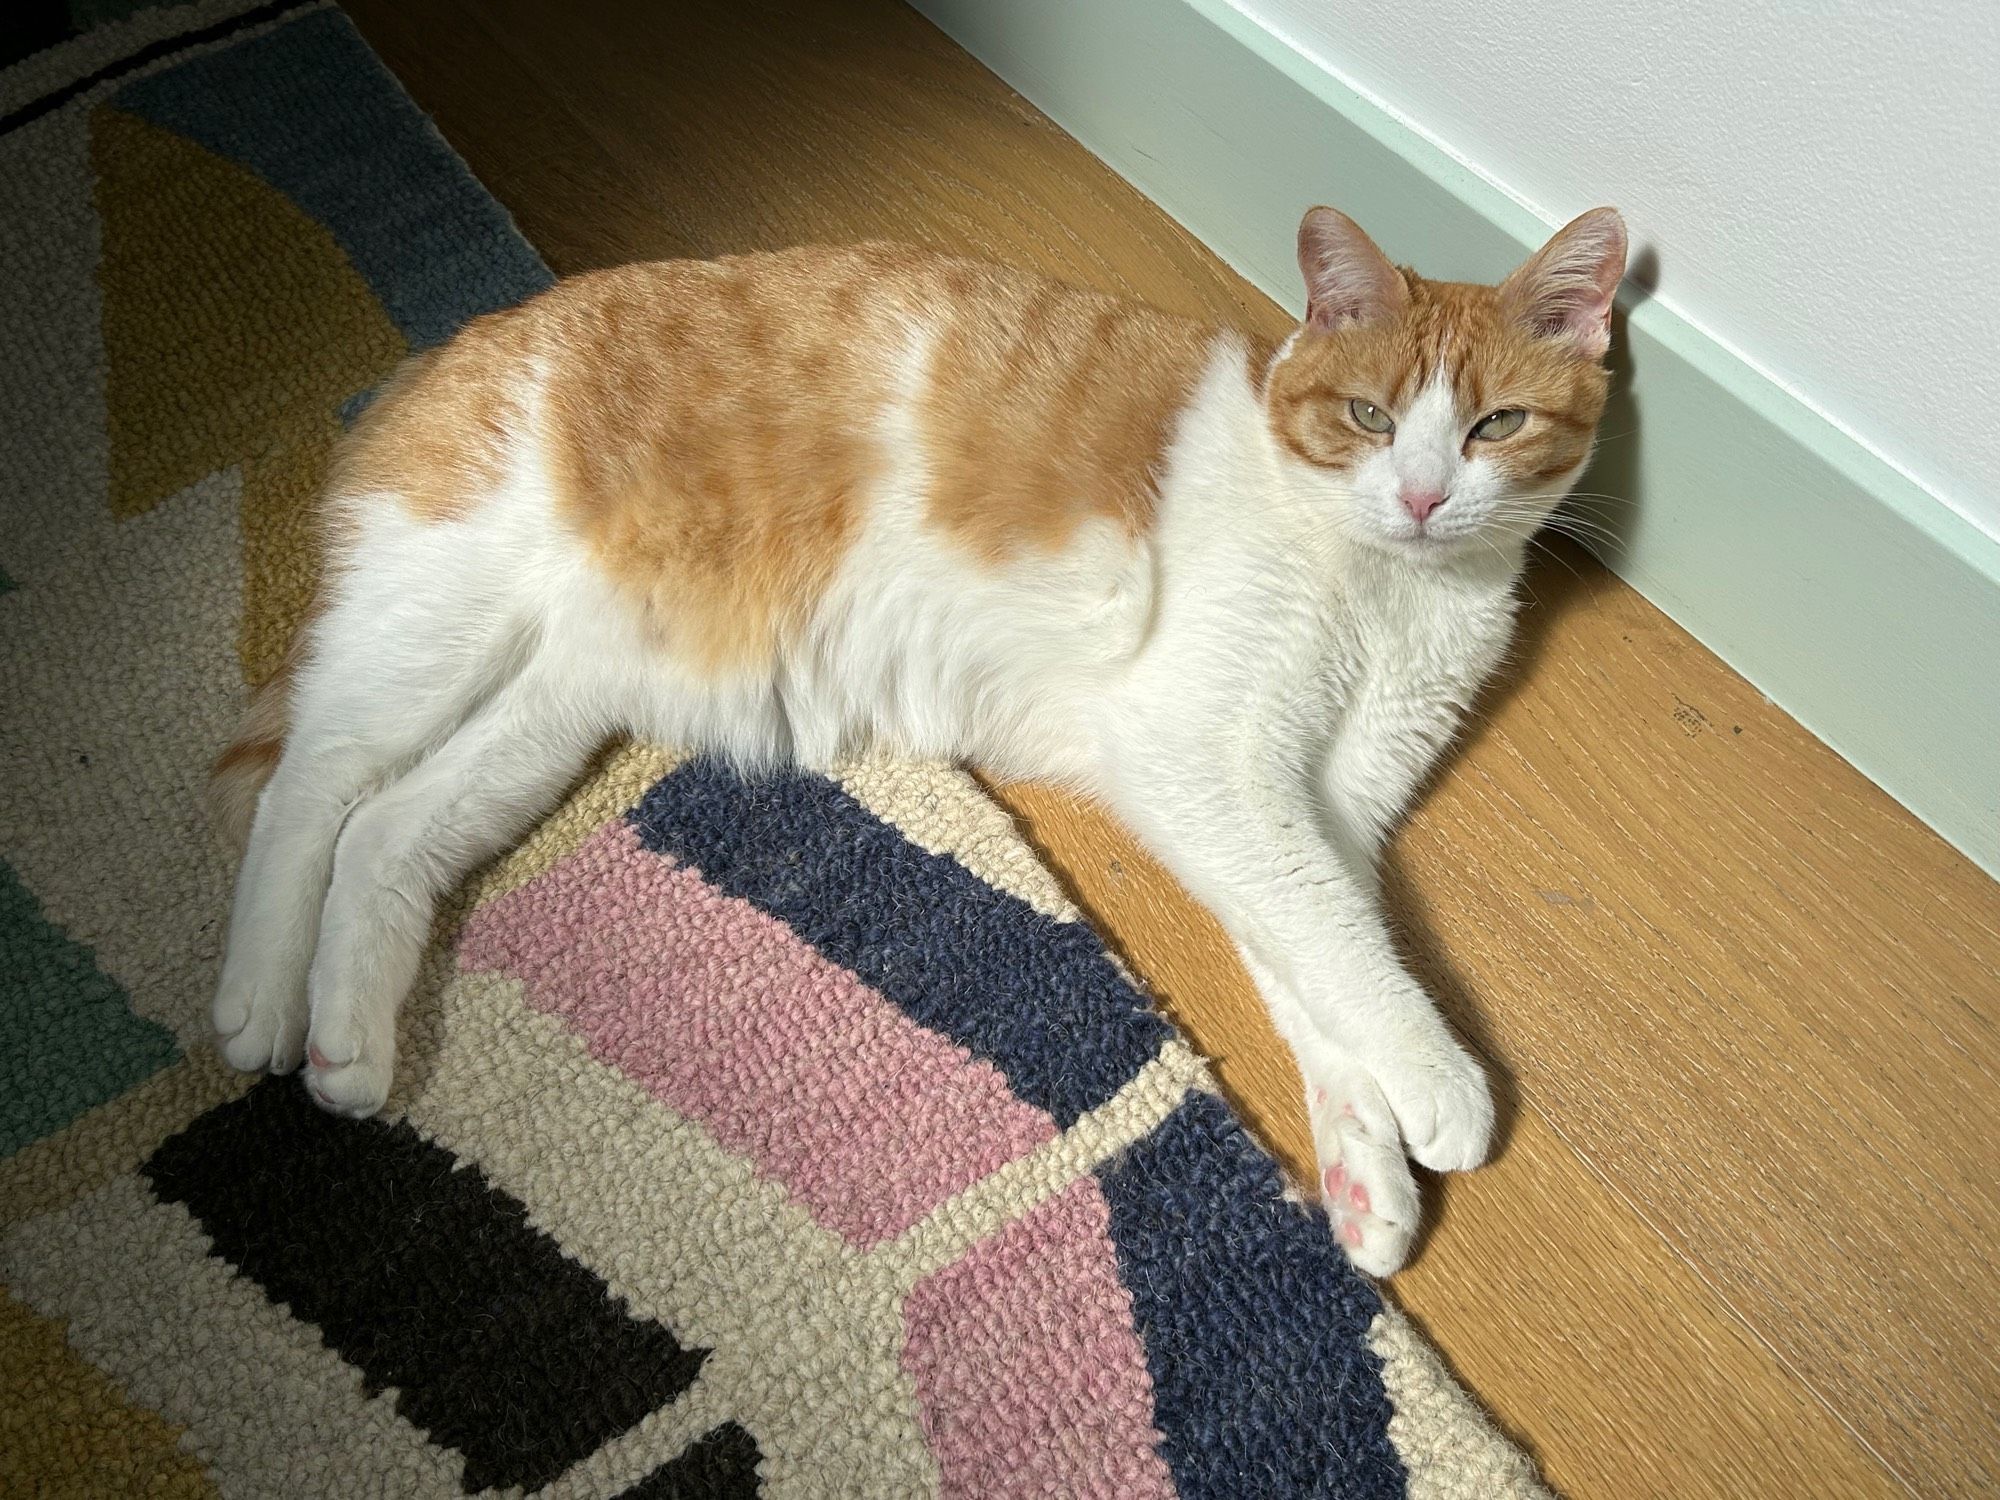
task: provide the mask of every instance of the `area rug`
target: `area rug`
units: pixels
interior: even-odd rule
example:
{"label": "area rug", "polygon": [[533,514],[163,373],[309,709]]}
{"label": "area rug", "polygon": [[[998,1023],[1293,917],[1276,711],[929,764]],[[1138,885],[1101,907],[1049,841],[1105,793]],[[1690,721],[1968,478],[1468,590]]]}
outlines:
{"label": "area rug", "polygon": [[294,1078],[248,1080],[220,1066],[206,1029],[231,872],[197,811],[203,775],[253,684],[271,671],[312,589],[309,501],[340,427],[402,355],[548,283],[548,272],[335,9],[319,4],[99,4],[35,7],[40,45],[0,80],[0,1114],[0,1491],[8,1494],[730,1496],[1487,1496],[1540,1493],[1534,1477],[1246,1135],[1187,1046],[1134,988],[999,811],[953,768],[872,763],[751,781],[651,746],[611,749],[553,818],[452,902],[404,1017],[399,1085],[384,1117],[356,1124],[319,1114]]}

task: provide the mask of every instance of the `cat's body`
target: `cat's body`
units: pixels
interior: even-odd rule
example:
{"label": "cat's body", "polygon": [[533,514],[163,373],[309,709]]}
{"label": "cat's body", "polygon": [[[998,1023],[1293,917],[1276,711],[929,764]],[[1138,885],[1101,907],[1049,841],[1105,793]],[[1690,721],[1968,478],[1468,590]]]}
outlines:
{"label": "cat's body", "polygon": [[[822,764],[869,745],[1067,782],[1103,798],[1220,917],[1243,952],[1303,1070],[1329,1206],[1357,1263],[1386,1272],[1405,1258],[1418,1207],[1404,1154],[1443,1170],[1476,1166],[1492,1130],[1487,1081],[1395,957],[1372,894],[1374,854],[1505,649],[1525,534],[1580,471],[1603,395],[1600,332],[1624,243],[1602,225],[1536,286],[1507,292],[1433,285],[1392,270],[1348,222],[1321,210],[1302,233],[1313,320],[1279,350],[1035,278],[885,245],[628,268],[571,281],[414,362],[355,429],[329,489],[329,566],[319,611],[217,771],[218,802],[239,825],[255,810],[214,1018],[233,1064],[284,1071],[308,1061],[308,1085],[330,1109],[372,1114],[392,1081],[395,1009],[412,982],[436,901],[473,865],[519,838],[610,734],[627,733],[759,763]],[[1487,409],[1536,404],[1505,473],[1462,430]]]}

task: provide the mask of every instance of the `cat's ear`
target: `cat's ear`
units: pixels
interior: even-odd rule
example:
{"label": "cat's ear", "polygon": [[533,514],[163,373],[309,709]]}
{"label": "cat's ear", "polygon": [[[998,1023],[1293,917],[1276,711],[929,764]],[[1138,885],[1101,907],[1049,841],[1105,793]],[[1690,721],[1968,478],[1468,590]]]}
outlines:
{"label": "cat's ear", "polygon": [[1609,348],[1611,304],[1625,267],[1628,243],[1624,224],[1616,209],[1605,207],[1585,212],[1556,233],[1547,244],[1501,284],[1501,299],[1508,312],[1538,337],[1562,339],[1587,358],[1600,359]]}
{"label": "cat's ear", "polygon": [[1408,290],[1401,274],[1354,221],[1331,207],[1316,207],[1306,212],[1298,232],[1298,257],[1308,294],[1306,325],[1323,332],[1384,321],[1400,316],[1407,304]]}

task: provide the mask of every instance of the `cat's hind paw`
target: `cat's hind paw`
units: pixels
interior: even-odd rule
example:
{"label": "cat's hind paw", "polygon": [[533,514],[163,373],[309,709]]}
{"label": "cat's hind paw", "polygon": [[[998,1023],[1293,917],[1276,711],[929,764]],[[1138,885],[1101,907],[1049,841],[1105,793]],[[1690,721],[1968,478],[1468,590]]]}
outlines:
{"label": "cat's hind paw", "polygon": [[332,1056],[323,1051],[316,1036],[309,1049],[304,1076],[305,1087],[316,1104],[331,1113],[353,1119],[366,1118],[380,1112],[387,1100],[394,1069],[393,1049],[363,1048],[329,1039],[328,1046],[337,1049]]}
{"label": "cat's hind paw", "polygon": [[298,1069],[303,1053],[309,1011],[301,983],[266,978],[261,982],[242,983],[225,980],[210,1010],[223,1058],[237,1071],[285,1074]]}

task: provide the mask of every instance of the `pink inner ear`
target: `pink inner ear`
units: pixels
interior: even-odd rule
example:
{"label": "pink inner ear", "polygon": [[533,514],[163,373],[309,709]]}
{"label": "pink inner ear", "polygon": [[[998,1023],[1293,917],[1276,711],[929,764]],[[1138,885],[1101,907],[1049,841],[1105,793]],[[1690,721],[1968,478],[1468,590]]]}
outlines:
{"label": "pink inner ear", "polygon": [[1552,309],[1544,325],[1547,333],[1565,338],[1577,344],[1593,357],[1599,357],[1608,350],[1612,294],[1594,292],[1563,300]]}

